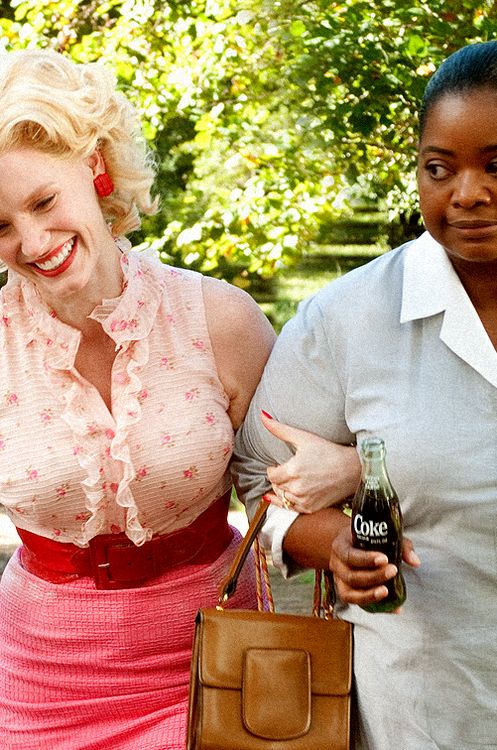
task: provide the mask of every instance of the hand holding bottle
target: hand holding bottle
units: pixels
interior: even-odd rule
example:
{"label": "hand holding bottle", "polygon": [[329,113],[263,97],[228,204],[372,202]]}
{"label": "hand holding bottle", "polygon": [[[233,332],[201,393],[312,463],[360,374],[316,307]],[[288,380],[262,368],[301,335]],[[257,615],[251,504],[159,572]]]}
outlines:
{"label": "hand holding bottle", "polygon": [[[333,573],[336,592],[340,599],[345,602],[363,607],[379,602],[388,595],[387,583],[397,575],[397,567],[388,561],[387,557],[384,553],[362,550],[353,546],[350,524],[346,524],[336,536],[332,544],[329,566]],[[417,567],[421,564],[410,539],[404,537],[402,547],[402,558],[405,563],[413,567]]]}

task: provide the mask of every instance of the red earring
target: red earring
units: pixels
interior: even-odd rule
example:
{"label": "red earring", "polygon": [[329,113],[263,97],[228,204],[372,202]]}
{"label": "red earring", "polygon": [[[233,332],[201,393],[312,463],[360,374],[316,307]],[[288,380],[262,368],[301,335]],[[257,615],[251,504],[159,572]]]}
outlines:
{"label": "red earring", "polygon": [[93,181],[97,195],[100,197],[106,197],[112,194],[114,190],[114,185],[111,178],[107,172],[103,172],[95,177]]}

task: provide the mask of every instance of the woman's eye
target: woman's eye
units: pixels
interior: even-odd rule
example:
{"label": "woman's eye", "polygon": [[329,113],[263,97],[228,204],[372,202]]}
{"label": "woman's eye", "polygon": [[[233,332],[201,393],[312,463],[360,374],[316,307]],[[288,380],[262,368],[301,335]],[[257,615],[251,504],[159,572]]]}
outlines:
{"label": "woman's eye", "polygon": [[40,200],[36,203],[35,208],[38,210],[42,210],[50,207],[53,203],[55,199],[55,195],[50,195]]}
{"label": "woman's eye", "polygon": [[430,174],[433,179],[437,180],[441,180],[445,178],[450,175],[450,170],[445,166],[439,163],[435,162],[430,162],[425,166],[425,170]]}
{"label": "woman's eye", "polygon": [[491,161],[487,166],[487,172],[491,174],[497,174],[497,161]]}

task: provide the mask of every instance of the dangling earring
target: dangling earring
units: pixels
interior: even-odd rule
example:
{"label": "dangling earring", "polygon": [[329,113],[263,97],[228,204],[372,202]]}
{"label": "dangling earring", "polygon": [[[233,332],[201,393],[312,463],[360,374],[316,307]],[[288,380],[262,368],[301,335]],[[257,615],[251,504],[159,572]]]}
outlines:
{"label": "dangling earring", "polygon": [[114,185],[111,178],[107,172],[103,172],[95,177],[93,181],[97,195],[100,197],[106,197],[112,194],[114,190]]}

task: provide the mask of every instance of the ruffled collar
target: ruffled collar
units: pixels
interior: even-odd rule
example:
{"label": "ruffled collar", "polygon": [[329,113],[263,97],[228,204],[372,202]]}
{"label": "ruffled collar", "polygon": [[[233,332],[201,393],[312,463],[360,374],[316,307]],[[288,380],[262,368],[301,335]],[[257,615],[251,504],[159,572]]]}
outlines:
{"label": "ruffled collar", "polygon": [[[101,323],[104,330],[115,343],[117,350],[132,341],[142,340],[148,336],[156,316],[164,287],[163,274],[156,274],[157,266],[164,268],[153,251],[132,251],[129,241],[124,238],[117,238],[116,243],[121,251],[121,264],[124,280],[122,293],[118,297],[104,300],[94,308],[89,317]],[[80,340],[80,331],[58,319],[56,313],[44,301],[35,285],[15,272],[9,271],[8,281],[2,291],[2,319],[5,326],[9,326],[15,317],[22,322],[20,329],[24,332],[26,346],[36,342],[43,344],[47,364],[59,369],[71,368],[74,363]]]}
{"label": "ruffled collar", "polygon": [[162,296],[165,283],[163,279],[163,274],[157,274],[157,267],[163,269],[163,265],[153,251],[147,251],[133,252],[128,241],[126,246],[121,239],[118,244],[122,252],[121,263],[124,279],[123,291],[119,297],[112,299],[105,299],[92,312],[89,317],[101,323],[104,330],[116,344],[116,348],[123,347],[127,342],[141,340],[148,336],[153,325]]}

